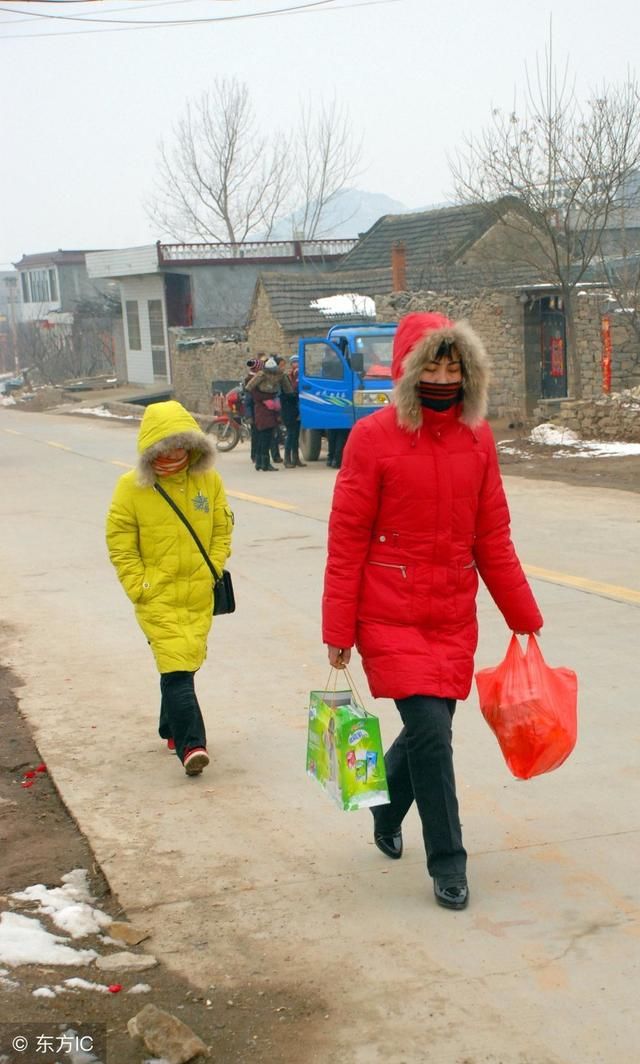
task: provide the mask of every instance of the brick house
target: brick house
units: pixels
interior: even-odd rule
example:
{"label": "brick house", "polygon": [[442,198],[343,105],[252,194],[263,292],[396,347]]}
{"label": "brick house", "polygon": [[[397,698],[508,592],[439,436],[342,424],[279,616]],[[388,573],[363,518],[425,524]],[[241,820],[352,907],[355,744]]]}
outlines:
{"label": "brick house", "polygon": [[[260,351],[278,353],[288,356],[296,352],[298,338],[306,336],[324,336],[330,325],[346,318],[352,322],[370,321],[372,317],[354,312],[343,314],[332,312],[330,302],[333,297],[343,294],[374,298],[390,292],[392,279],[390,268],[333,272],[292,278],[280,273],[262,273],[258,279],[248,318],[247,331],[249,346],[253,356]],[[325,310],[316,304],[324,300],[330,301]]]}

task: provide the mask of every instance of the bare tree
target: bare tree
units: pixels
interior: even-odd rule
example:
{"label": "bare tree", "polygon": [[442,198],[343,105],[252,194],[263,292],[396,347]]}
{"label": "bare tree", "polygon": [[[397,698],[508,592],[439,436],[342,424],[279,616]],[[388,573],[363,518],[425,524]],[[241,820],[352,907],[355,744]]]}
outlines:
{"label": "bare tree", "polygon": [[234,79],[216,80],[213,89],[187,105],[186,112],[174,127],[171,148],[161,142],[159,171],[156,196],[148,206],[149,216],[167,233],[179,240],[201,239],[206,241],[240,243],[257,232],[268,235],[285,199],[290,183],[290,157],[288,139],[279,133],[269,138],[259,133],[255,114],[246,85]]}
{"label": "bare tree", "polygon": [[525,265],[557,285],[564,300],[569,368],[575,397],[582,395],[580,363],[576,352],[573,295],[592,261],[597,257],[603,236],[627,181],[640,162],[640,97],[637,83],[631,78],[619,86],[605,86],[581,107],[566,67],[561,74],[555,69],[551,41],[546,49],[543,69],[537,63],[535,80],[527,79],[525,102],[521,115],[515,107],[509,114],[494,109],[490,124],[478,138],[469,138],[452,167],[458,197],[461,202],[479,204],[509,229],[510,260]]}
{"label": "bare tree", "polygon": [[[213,89],[187,105],[186,112],[174,127],[171,145],[160,144],[160,162],[155,196],[146,207],[150,218],[166,233],[181,241],[200,239],[206,241],[240,243],[250,238],[268,239],[278,218],[292,212],[292,228],[300,237],[310,239],[322,232],[321,223],[327,207],[354,176],[361,153],[361,141],[353,140],[348,111],[333,101],[314,116],[308,106],[302,112],[299,128],[294,135],[260,133],[246,84],[233,80],[216,81]],[[297,211],[291,212],[294,204],[303,204]]]}
{"label": "bare tree", "polygon": [[[302,110],[299,127],[294,145],[294,193],[297,203],[303,205],[293,213],[293,228],[307,239],[321,236],[328,231],[324,222],[327,208],[356,176],[362,153],[362,138],[354,138],[348,108],[338,105],[335,97],[331,103],[322,105],[320,112],[314,116],[308,103]],[[349,220],[347,216],[334,224],[341,224]]]}

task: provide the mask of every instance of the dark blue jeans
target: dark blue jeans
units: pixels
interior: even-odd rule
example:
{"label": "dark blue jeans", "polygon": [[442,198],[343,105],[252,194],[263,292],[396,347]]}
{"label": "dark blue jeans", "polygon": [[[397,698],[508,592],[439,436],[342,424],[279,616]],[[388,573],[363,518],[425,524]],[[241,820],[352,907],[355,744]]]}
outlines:
{"label": "dark blue jeans", "polygon": [[455,700],[425,695],[416,695],[395,701],[405,726],[384,757],[390,796],[390,804],[374,807],[373,812],[376,831],[381,834],[391,834],[399,830],[405,816],[415,799],[421,820],[429,874],[438,878],[451,874],[465,873],[467,855],[463,846],[454,775],[452,745],[452,720],[456,705]]}
{"label": "dark blue jeans", "polygon": [[185,671],[176,671],[160,675],[161,699],[159,734],[164,739],[173,738],[179,758],[183,761],[186,751],[196,748],[206,748],[206,734],[204,722],[195,691],[194,682],[194,673]]}

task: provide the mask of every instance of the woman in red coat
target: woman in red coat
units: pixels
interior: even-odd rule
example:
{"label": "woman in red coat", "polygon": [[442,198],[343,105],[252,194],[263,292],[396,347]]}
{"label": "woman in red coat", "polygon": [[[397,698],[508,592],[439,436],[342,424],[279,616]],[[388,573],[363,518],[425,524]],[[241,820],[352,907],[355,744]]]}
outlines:
{"label": "woman in red coat", "polygon": [[374,810],[374,839],[380,850],[393,859],[402,857],[401,822],[415,799],[422,822],[427,861],[437,901],[448,908],[463,909],[469,897],[452,759],[451,724],[457,700],[469,696],[477,638],[476,600],[479,573],[510,628],[519,633],[538,632],[543,620],[510,539],[510,520],[492,433],[485,419],[490,362],[481,341],[469,326],[433,313],[411,313],[401,320],[393,344],[394,403],[356,423],[350,435],[333,495],[323,602],[323,634],[331,664],[340,669],[349,662],[352,646],[357,645],[373,696],[394,698],[405,726],[385,757],[391,802]]}

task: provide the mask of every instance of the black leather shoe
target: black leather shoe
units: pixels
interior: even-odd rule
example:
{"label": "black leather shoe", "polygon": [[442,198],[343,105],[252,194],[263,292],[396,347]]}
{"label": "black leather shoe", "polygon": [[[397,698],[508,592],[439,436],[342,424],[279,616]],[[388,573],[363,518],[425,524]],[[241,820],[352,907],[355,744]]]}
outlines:
{"label": "black leather shoe", "polygon": [[451,909],[458,910],[464,909],[467,905],[469,900],[469,890],[466,875],[458,874],[435,878],[433,883],[436,900],[441,906]]}
{"label": "black leather shoe", "polygon": [[402,858],[403,846],[402,834],[400,830],[389,835],[381,834],[374,830],[374,842],[380,851],[390,858],[396,860]]}

